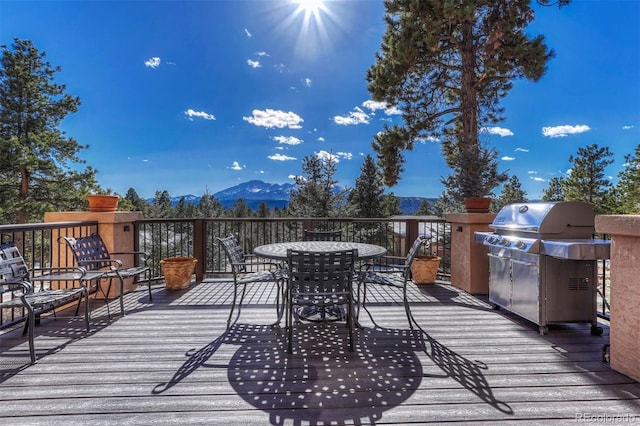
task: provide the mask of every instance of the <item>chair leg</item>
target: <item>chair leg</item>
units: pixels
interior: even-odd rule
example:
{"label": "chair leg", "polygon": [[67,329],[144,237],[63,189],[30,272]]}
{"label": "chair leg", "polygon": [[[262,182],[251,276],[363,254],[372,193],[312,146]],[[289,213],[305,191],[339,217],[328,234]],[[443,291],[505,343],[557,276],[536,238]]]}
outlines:
{"label": "chair leg", "polygon": [[236,283],[234,281],[234,288],[233,299],[229,315],[227,322],[227,328],[229,328],[231,324],[231,321],[236,304],[238,287]]}
{"label": "chair leg", "polygon": [[152,301],[152,293],[151,284],[151,280],[148,280],[148,289],[149,297],[149,301]]}
{"label": "chair leg", "polygon": [[89,301],[88,290],[84,289],[86,290],[81,294],[81,301],[83,297],[84,299],[84,304],[85,312],[84,311],[85,326],[88,333],[90,331],[89,316]]}
{"label": "chair leg", "polygon": [[414,327],[413,325],[414,321],[410,308],[409,302],[407,296],[407,280],[405,277],[403,288],[403,302],[405,310],[410,327],[411,331],[412,329],[413,331]]}
{"label": "chair leg", "polygon": [[124,301],[124,280],[122,276],[118,273],[117,274],[120,285],[120,290],[119,299],[121,312],[121,316],[125,316]]}
{"label": "chair leg", "polygon": [[353,300],[349,298],[347,308],[347,321],[349,337],[349,348],[350,352],[354,352],[354,319],[353,317],[354,313],[353,304]]}
{"label": "chair leg", "polygon": [[33,307],[29,304],[25,304],[28,312],[28,316],[27,320],[28,324],[28,334],[30,357],[30,363],[34,364],[37,362],[35,350],[34,334],[35,320],[35,313]]}

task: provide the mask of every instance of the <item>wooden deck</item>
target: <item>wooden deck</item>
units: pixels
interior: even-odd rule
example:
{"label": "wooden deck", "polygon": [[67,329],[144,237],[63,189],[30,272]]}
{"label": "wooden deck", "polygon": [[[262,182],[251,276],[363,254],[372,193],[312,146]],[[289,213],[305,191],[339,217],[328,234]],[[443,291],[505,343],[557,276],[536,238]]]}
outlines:
{"label": "wooden deck", "polygon": [[[268,326],[275,318],[273,293],[263,287],[250,289],[239,323],[226,331],[230,284],[225,282],[204,282],[184,291],[166,292],[162,286],[154,289],[154,302],[148,303],[144,287],[126,296],[127,316],[108,319],[104,306],[93,308],[91,333],[84,335],[81,320],[44,319],[35,334],[39,364],[28,366],[28,346],[19,329],[1,334],[0,424],[22,425],[31,424],[99,425],[103,424],[312,425],[339,424],[417,424],[457,422],[478,424],[603,423],[624,423],[625,418],[640,423],[640,384],[612,370],[602,359],[602,345],[608,342],[608,327],[600,338],[589,335],[589,324],[572,324],[553,327],[548,336],[540,336],[536,326],[502,311],[494,311],[483,298],[476,298],[447,285],[411,286],[413,312],[422,329],[410,332],[397,290],[373,294],[369,306],[378,328],[362,313],[363,329],[357,333],[355,353],[347,352],[345,327],[334,322],[297,326],[293,356],[286,354],[284,331]],[[112,302],[111,311],[118,314],[117,304]]]}

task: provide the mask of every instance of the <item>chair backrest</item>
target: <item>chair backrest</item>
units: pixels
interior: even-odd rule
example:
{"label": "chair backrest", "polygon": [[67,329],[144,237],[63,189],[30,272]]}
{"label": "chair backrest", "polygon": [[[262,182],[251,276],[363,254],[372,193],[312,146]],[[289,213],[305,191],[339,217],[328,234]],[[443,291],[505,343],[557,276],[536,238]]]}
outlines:
{"label": "chair backrest", "polygon": [[331,252],[313,252],[288,249],[287,254],[289,273],[289,285],[293,294],[301,294],[310,298],[319,295],[340,294],[349,294],[352,290],[352,283],[355,262],[358,256],[357,249]]}
{"label": "chair backrest", "polygon": [[29,272],[25,262],[18,249],[13,242],[0,244],[0,295],[6,290],[4,284],[10,282],[23,281],[29,281]]}
{"label": "chair backrest", "polygon": [[341,241],[342,234],[342,230],[332,231],[312,231],[304,229],[304,241]]}
{"label": "chair backrest", "polygon": [[[71,250],[78,266],[81,266],[88,270],[94,270],[109,267],[113,264],[110,261],[111,257],[105,244],[99,234],[90,234],[92,235],[81,237],[72,237],[62,236]],[[103,259],[105,262],[98,262]]]}
{"label": "chair backrest", "polygon": [[231,262],[233,270],[239,272],[244,272],[246,268],[243,266],[237,266],[236,264],[245,263],[245,256],[243,251],[238,241],[234,235],[231,235],[225,238],[217,238],[226,253],[227,259]]}
{"label": "chair backrest", "polygon": [[426,244],[430,242],[430,237],[422,236],[418,236],[412,245],[406,257],[405,261],[405,265],[410,266],[421,247]]}

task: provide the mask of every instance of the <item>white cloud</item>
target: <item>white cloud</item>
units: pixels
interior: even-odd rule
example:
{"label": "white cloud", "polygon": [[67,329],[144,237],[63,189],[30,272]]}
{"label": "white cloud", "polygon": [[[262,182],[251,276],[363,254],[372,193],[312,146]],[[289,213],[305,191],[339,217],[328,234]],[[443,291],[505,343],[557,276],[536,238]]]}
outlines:
{"label": "white cloud", "polygon": [[187,117],[189,120],[193,121],[193,117],[200,118],[207,120],[216,120],[215,116],[212,115],[203,111],[196,111],[192,109],[187,109],[189,110],[184,111],[184,113]]}
{"label": "white cloud", "polygon": [[590,127],[586,125],[574,125],[576,126],[568,125],[560,125],[562,126],[546,127],[542,127],[542,135],[553,138],[564,137],[568,136],[570,134],[577,134],[586,132],[590,130]]}
{"label": "white cloud", "polygon": [[531,170],[526,173],[530,174],[538,174],[538,172],[536,171]]}
{"label": "white cloud", "polygon": [[636,126],[630,125],[625,125],[621,128],[624,130],[629,130],[634,128]]}
{"label": "white cloud", "polygon": [[255,61],[248,59],[247,62],[248,65],[253,68],[257,68],[261,67],[261,65],[259,61]]}
{"label": "white cloud", "polygon": [[353,157],[352,153],[348,152],[337,152],[336,154],[337,156],[347,160],[351,160]]}
{"label": "white cloud", "polygon": [[530,178],[535,181],[538,182],[546,182],[546,179],[539,177],[536,176],[536,177],[531,176]]}
{"label": "white cloud", "polygon": [[501,137],[512,136],[515,134],[509,129],[498,127],[485,127],[481,130],[483,131],[490,134],[495,134],[501,136]]}
{"label": "white cloud", "polygon": [[264,170],[260,170],[259,173],[259,174],[263,174],[266,172]]}
{"label": "white cloud", "polygon": [[311,87],[312,85],[312,80],[309,78],[305,78],[304,82],[307,87]]}
{"label": "white cloud", "polygon": [[288,161],[297,160],[297,158],[288,156],[278,153],[272,155],[267,157],[269,159],[276,161]]}
{"label": "white cloud", "polygon": [[348,116],[334,116],[333,120],[336,124],[341,125],[348,125],[369,124],[369,117],[363,110],[358,107],[355,107],[354,111],[350,112]]}
{"label": "white cloud", "polygon": [[268,128],[282,128],[287,127],[291,129],[300,129],[301,127],[300,123],[304,121],[300,116],[292,112],[286,112],[278,110],[267,109],[265,110],[252,110],[252,117],[243,117],[243,120],[247,121],[252,124]]}
{"label": "white cloud", "polygon": [[242,166],[236,161],[235,160],[232,164],[232,166],[230,168],[237,171],[241,170],[247,166]]}
{"label": "white cloud", "polygon": [[315,153],[316,156],[327,163],[329,161],[337,163],[339,162],[339,157],[328,152],[323,150],[320,151]]}
{"label": "white cloud", "polygon": [[258,56],[266,57],[264,56],[270,56],[267,52],[261,51],[256,53]]}
{"label": "white cloud", "polygon": [[501,159],[501,160],[506,161],[511,161],[515,160],[515,157],[505,156],[504,155]]}
{"label": "white cloud", "polygon": [[319,142],[325,142],[325,138],[323,137],[318,137],[317,140]]}
{"label": "white cloud", "polygon": [[276,137],[271,138],[281,144],[292,145],[298,145],[304,142],[300,139],[293,136],[274,136]]}
{"label": "white cloud", "polygon": [[281,146],[277,146],[273,148],[276,150],[284,150],[285,148]]}
{"label": "white cloud", "polygon": [[529,152],[529,149],[521,148],[519,147],[514,150],[517,152]]}
{"label": "white cloud", "polygon": [[429,136],[425,138],[416,138],[416,142],[418,142],[424,144],[428,142],[436,143],[440,141],[439,140],[437,137]]}
{"label": "white cloud", "polygon": [[366,100],[368,101],[363,102],[362,106],[374,112],[378,110],[384,110],[386,115],[398,115],[402,113],[396,106],[390,106],[385,102],[381,102],[370,100]]}
{"label": "white cloud", "polygon": [[154,69],[160,66],[161,61],[160,57],[153,57],[144,62],[144,65],[147,67],[154,68]]}
{"label": "white cloud", "polygon": [[287,176],[289,177],[287,178],[292,179],[294,179],[299,176],[291,174]]}
{"label": "white cloud", "polygon": [[249,38],[252,37],[252,35],[249,31],[249,30],[245,28],[244,31],[248,38],[249,36]]}

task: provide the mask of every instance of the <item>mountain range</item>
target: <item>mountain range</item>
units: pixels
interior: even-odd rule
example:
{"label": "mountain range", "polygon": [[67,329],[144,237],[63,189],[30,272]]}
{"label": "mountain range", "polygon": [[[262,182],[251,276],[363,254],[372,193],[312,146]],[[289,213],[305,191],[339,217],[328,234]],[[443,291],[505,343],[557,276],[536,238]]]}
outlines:
{"label": "mountain range", "polygon": [[[256,210],[261,203],[265,202],[270,209],[277,207],[281,209],[287,205],[290,199],[290,191],[296,185],[289,183],[279,184],[273,183],[269,183],[259,180],[251,180],[220,191],[213,194],[214,197],[219,200],[224,208],[231,208],[237,199],[243,198],[252,210]],[[417,197],[399,197],[402,214],[411,215],[417,211],[422,201],[427,198]],[[186,203],[197,204],[201,197],[189,194],[190,195],[184,195]],[[177,204],[183,196],[176,196],[171,199],[173,205]],[[147,201],[153,202],[153,199]]]}

